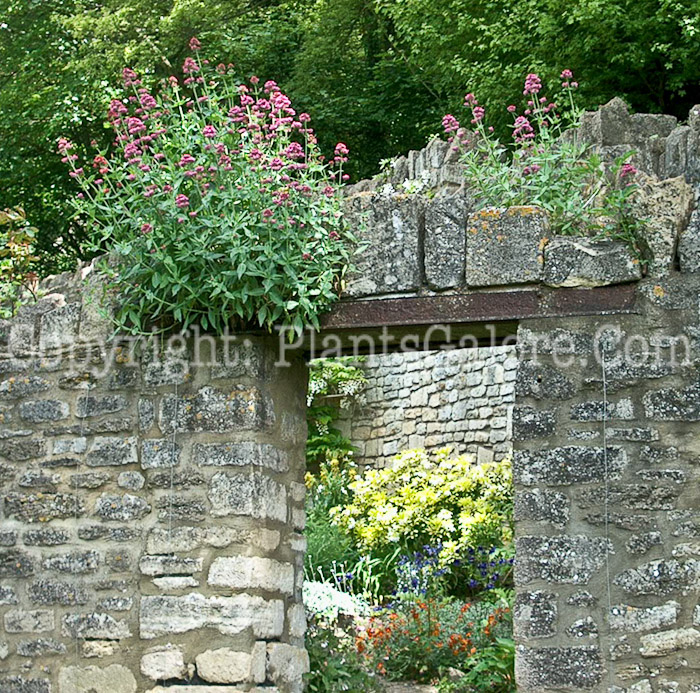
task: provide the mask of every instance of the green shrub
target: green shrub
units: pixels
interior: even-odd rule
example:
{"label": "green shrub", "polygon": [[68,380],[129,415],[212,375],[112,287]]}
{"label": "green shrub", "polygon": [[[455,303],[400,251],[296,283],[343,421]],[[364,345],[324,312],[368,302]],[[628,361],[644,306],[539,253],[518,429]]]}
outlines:
{"label": "green shrub", "polygon": [[391,467],[380,470],[370,470],[350,484],[352,499],[349,504],[331,510],[334,522],[352,536],[360,549],[374,554],[389,553],[399,546],[403,552],[415,551],[424,546],[441,546],[441,561],[446,565],[465,555],[469,547],[503,547],[512,542],[512,474],[509,460],[478,465],[472,456],[450,457],[449,449],[442,449],[431,456],[423,450],[412,450],[399,454]]}
{"label": "green shrub", "polygon": [[28,223],[24,209],[19,207],[0,210],[0,318],[11,318],[18,308],[24,294],[36,300],[37,274],[33,270],[34,263],[37,259],[34,254],[35,235],[37,230]]}
{"label": "green shrub", "polygon": [[70,175],[82,186],[74,207],[93,235],[98,250],[110,250],[118,268],[103,267],[113,279],[112,289],[119,294],[118,327],[136,332],[147,331],[154,322],[162,327],[198,325],[216,332],[259,325],[268,329],[283,323],[300,333],[306,325],[319,326],[318,316],[337,299],[354,240],[344,220],[338,190],[349,149],[339,142],[329,163],[321,157],[307,114],[298,114],[273,80],[261,85],[255,76],[245,85],[233,74],[232,66],[214,66],[199,57],[199,41],[189,41],[193,55],[184,59],[182,82],[174,75],[152,94],[133,70],[124,69],[125,99],[112,99],[108,117],[117,142],[111,159],[104,150],[90,160],[80,161],[76,147],[66,139],[59,140],[59,151],[71,168]]}

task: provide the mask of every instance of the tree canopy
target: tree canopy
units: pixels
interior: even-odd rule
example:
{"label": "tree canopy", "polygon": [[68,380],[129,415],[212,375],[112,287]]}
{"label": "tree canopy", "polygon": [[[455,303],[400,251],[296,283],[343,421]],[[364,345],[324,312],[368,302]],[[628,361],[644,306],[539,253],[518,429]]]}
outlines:
{"label": "tree canopy", "polygon": [[56,153],[56,140],[63,135],[84,146],[94,139],[107,144],[109,136],[103,120],[124,65],[137,69],[153,82],[180,68],[190,36],[197,35],[211,57],[236,64],[243,78],[254,74],[277,81],[298,108],[311,114],[322,147],[330,151],[337,141],[347,142],[351,150],[350,172],[355,179],[376,173],[381,160],[424,145],[428,137],[439,130],[443,113],[460,110],[465,91],[473,91],[492,113],[504,113],[495,124],[506,132],[504,107],[520,94],[522,77],[531,70],[553,80],[565,67],[575,71],[585,105],[592,108],[618,94],[636,110],[668,112],[685,119],[690,106],[700,99],[700,5],[694,0],[535,0],[331,0],[8,0],[0,23],[0,208],[22,204],[31,223],[38,228],[38,247],[46,272],[66,267],[86,253],[83,227],[69,214],[67,201],[76,191]]}

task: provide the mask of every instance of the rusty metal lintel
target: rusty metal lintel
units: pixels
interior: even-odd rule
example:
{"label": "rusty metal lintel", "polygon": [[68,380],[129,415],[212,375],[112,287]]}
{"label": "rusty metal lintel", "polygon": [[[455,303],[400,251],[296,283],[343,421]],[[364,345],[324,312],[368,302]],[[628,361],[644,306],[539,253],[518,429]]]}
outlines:
{"label": "rusty metal lintel", "polygon": [[343,301],[330,313],[322,321],[322,331],[337,329],[347,330],[386,326],[391,327],[436,324],[472,324],[542,318],[630,313],[634,311],[636,284],[585,289],[540,289],[486,292],[471,292],[461,294]]}

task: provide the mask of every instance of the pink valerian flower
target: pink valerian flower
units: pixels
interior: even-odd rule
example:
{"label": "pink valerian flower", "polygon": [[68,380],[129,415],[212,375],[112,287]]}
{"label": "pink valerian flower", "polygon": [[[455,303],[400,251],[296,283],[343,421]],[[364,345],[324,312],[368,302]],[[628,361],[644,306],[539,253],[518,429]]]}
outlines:
{"label": "pink valerian flower", "polygon": [[291,142],[288,146],[284,151],[285,156],[290,159],[299,159],[304,157],[304,152],[302,146],[297,142]]}
{"label": "pink valerian flower", "polygon": [[128,142],[124,148],[124,157],[129,160],[132,160],[138,157],[142,154],[142,150],[139,147],[135,142]]}
{"label": "pink valerian flower", "polygon": [[212,125],[207,125],[203,128],[202,133],[205,138],[214,138],[217,136],[217,132],[216,128]]}
{"label": "pink valerian flower", "polygon": [[465,95],[464,104],[465,106],[470,107],[477,105],[478,101],[474,94],[470,93],[469,93]]}
{"label": "pink valerian flower", "polygon": [[188,56],[184,61],[182,68],[183,73],[188,74],[199,72],[200,68],[196,61],[192,58]]}
{"label": "pink valerian flower", "polygon": [[142,107],[145,111],[153,110],[157,107],[157,103],[154,97],[145,89],[141,89],[139,92],[139,97],[140,103]]}
{"label": "pink valerian flower", "polygon": [[124,68],[122,71],[123,82],[126,87],[132,86],[140,84],[140,80],[138,80],[138,76],[135,71],[129,68]]}
{"label": "pink valerian flower", "polygon": [[349,153],[349,149],[344,143],[340,142],[336,144],[335,151],[335,157],[346,157]]}
{"label": "pink valerian flower", "polygon": [[111,119],[115,119],[123,115],[127,114],[128,110],[125,104],[121,100],[117,99],[111,99],[108,111],[108,117]]}
{"label": "pink valerian flower", "polygon": [[69,151],[75,147],[67,138],[59,138],[57,145],[57,149],[60,154],[67,156]]}
{"label": "pink valerian flower", "polygon": [[540,165],[536,164],[531,164],[533,165],[524,167],[523,171],[523,175],[526,176],[536,173],[541,169]]}
{"label": "pink valerian flower", "polygon": [[272,80],[267,80],[264,85],[264,89],[265,93],[268,93],[280,90],[276,82]]}
{"label": "pink valerian flower", "polygon": [[201,44],[199,40],[195,37],[192,37],[189,42],[189,47],[192,52],[196,52],[200,50],[201,48]]}
{"label": "pink valerian flower", "polygon": [[69,172],[69,175],[74,178],[78,178],[84,174],[84,169],[81,167]]}
{"label": "pink valerian flower", "polygon": [[638,172],[637,168],[631,164],[626,163],[622,165],[619,176],[621,180],[622,179],[636,175]]}
{"label": "pink valerian flower", "polygon": [[178,161],[178,166],[183,167],[184,167],[195,162],[195,158],[191,155],[187,153],[186,153],[184,154],[183,154],[179,162]]}
{"label": "pink valerian flower", "polygon": [[127,128],[129,133],[133,135],[146,130],[146,126],[143,121],[139,118],[135,117],[129,117],[127,120]]}
{"label": "pink valerian flower", "polygon": [[258,84],[260,82],[260,78],[255,75],[254,75],[250,77],[250,83],[254,85],[254,86]]}
{"label": "pink valerian flower", "polygon": [[186,195],[182,194],[177,194],[175,201],[176,206],[181,209],[184,209],[188,207],[190,203],[189,199]]}
{"label": "pink valerian flower", "polygon": [[153,227],[150,223],[143,223],[141,227],[141,232],[145,234],[151,231],[152,231]]}
{"label": "pink valerian flower", "polygon": [[299,120],[301,123],[305,123],[310,121],[311,119],[310,115],[307,113],[301,113],[299,116]]}
{"label": "pink valerian flower", "polygon": [[528,119],[523,116],[518,116],[515,121],[514,125],[513,136],[518,144],[534,138],[534,131]]}
{"label": "pink valerian flower", "polygon": [[485,113],[485,109],[480,106],[474,106],[472,112],[473,117],[471,123],[476,124],[483,120]]}
{"label": "pink valerian flower", "polygon": [[443,127],[446,133],[456,132],[460,128],[460,124],[456,118],[450,114],[448,114],[443,117],[442,122]]}
{"label": "pink valerian flower", "polygon": [[329,239],[332,240],[338,240],[340,239],[340,235],[334,230],[331,230],[329,234]]}
{"label": "pink valerian flower", "polygon": [[542,87],[541,80],[537,74],[533,73],[529,73],[526,77],[524,88],[523,95],[534,95],[538,94]]}
{"label": "pink valerian flower", "polygon": [[510,113],[514,113],[517,110],[515,105],[509,105],[506,110]]}
{"label": "pink valerian flower", "polygon": [[562,79],[570,79],[574,76],[573,75],[572,71],[569,69],[564,69],[561,74],[560,77]]}

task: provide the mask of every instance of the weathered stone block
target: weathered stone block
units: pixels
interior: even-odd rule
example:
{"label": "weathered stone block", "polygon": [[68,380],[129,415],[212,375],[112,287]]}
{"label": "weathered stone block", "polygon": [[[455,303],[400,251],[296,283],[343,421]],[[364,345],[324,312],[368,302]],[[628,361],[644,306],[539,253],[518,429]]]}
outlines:
{"label": "weathered stone block", "polygon": [[281,636],[284,624],[284,603],[280,600],[266,600],[262,598],[245,594],[225,597],[208,597],[195,593],[182,596],[142,596],[140,604],[140,634],[142,639],[151,639],[156,637],[206,628],[212,628],[225,635],[235,635],[250,627],[258,638],[277,638]]}
{"label": "weathered stone block", "polygon": [[467,222],[466,263],[465,280],[468,287],[491,286],[519,284],[537,282],[542,278],[543,258],[542,252],[548,233],[548,221],[546,213],[536,207],[513,207],[508,209],[485,209],[470,215]]}
{"label": "weathered stone block", "polygon": [[519,366],[518,375],[516,383],[516,395],[523,397],[531,397],[538,400],[567,400],[576,393],[576,387],[572,381],[560,371],[550,366],[541,365],[528,361],[522,361]]}
{"label": "weathered stone block", "polygon": [[602,681],[604,668],[601,654],[597,647],[569,647],[529,648],[521,645],[517,648],[516,667],[516,679],[521,691],[539,691],[543,689],[554,688],[592,689]]}
{"label": "weathered stone block", "polygon": [[40,321],[40,348],[45,349],[53,349],[71,345],[77,339],[81,308],[80,303],[70,303],[42,315]]}
{"label": "weathered stone block", "polygon": [[[613,484],[608,487],[607,491],[608,503],[611,507],[641,510],[669,510],[675,508],[678,497],[682,489],[676,487],[642,484]],[[576,495],[577,504],[583,508],[600,507],[601,497],[605,496],[605,489],[597,487],[580,491]]]}
{"label": "weathered stone block", "polygon": [[276,684],[291,683],[301,683],[303,675],[309,671],[309,657],[305,649],[282,643],[267,643],[267,674]]}
{"label": "weathered stone block", "polygon": [[85,510],[84,501],[75,495],[61,493],[57,494],[30,494],[10,493],[5,498],[5,515],[27,523],[46,522],[56,519],[76,518],[84,514]]}
{"label": "weathered stone block", "polygon": [[516,598],[513,611],[513,619],[514,635],[516,639],[544,638],[556,635],[557,605],[556,601],[557,595],[540,591],[520,592]]}
{"label": "weathered stone block", "polygon": [[139,563],[139,569],[142,574],[152,576],[175,575],[190,575],[201,571],[203,567],[203,558],[194,558],[174,556],[151,555],[141,556]]}
{"label": "weathered stone block", "polygon": [[634,205],[634,213],[636,217],[645,220],[639,231],[642,244],[646,247],[646,254],[651,258],[648,267],[648,275],[654,277],[663,277],[669,274],[673,268],[676,248],[680,232],[686,227],[691,213],[694,201],[693,191],[683,177],[672,178],[661,180],[639,173],[637,177],[637,183],[640,187],[635,196]]}
{"label": "weathered stone block", "polygon": [[160,680],[190,678],[192,671],[185,663],[182,650],[170,644],[160,647],[154,648],[142,656],[140,664],[140,670],[143,675],[153,680]]}
{"label": "weathered stone block", "polygon": [[38,376],[28,376],[14,377],[14,376],[5,380],[0,383],[0,399],[5,400],[18,399],[45,392],[50,388],[50,382]]}
{"label": "weathered stone block", "polygon": [[56,492],[57,486],[61,481],[61,474],[49,473],[43,470],[26,470],[20,477],[18,481],[18,486],[26,488],[34,488],[49,492]]}
{"label": "weathered stone block", "polygon": [[48,679],[28,678],[21,676],[5,676],[0,679],[0,690],[4,693],[52,693],[51,683]]}
{"label": "weathered stone block", "polygon": [[234,683],[249,680],[251,675],[252,657],[250,653],[236,651],[229,648],[222,648],[215,650],[206,650],[195,658],[197,673],[203,680],[214,683]]}
{"label": "weathered stone block", "polygon": [[0,442],[0,455],[5,457],[10,460],[16,462],[39,458],[46,455],[46,441],[39,439],[16,439],[14,440],[7,440]]}
{"label": "weathered stone block", "polygon": [[239,386],[228,392],[206,386],[199,389],[196,394],[183,396],[165,395],[161,400],[159,414],[159,426],[163,434],[170,435],[173,431],[182,432],[226,432],[244,430],[260,430],[274,421],[274,415],[271,404],[258,388]]}
{"label": "weathered stone block", "polygon": [[141,455],[141,465],[143,469],[166,468],[178,466],[180,459],[180,446],[176,443],[170,440],[165,439],[143,440]]}
{"label": "weathered stone block", "polygon": [[581,536],[562,536],[556,537],[526,536],[516,539],[516,554],[518,558],[515,564],[515,577],[516,585],[524,585],[538,578],[553,583],[586,584],[604,565],[607,553],[613,553],[613,546],[607,539]]}
{"label": "weathered stone block", "polygon": [[695,383],[685,388],[668,388],[651,391],[645,394],[643,400],[647,418],[665,421],[700,421],[700,383]]}
{"label": "weathered stone block", "polygon": [[62,629],[62,635],[66,637],[90,639],[117,640],[130,637],[131,633],[126,621],[115,620],[110,614],[95,612],[86,614],[68,614],[63,616]]}
{"label": "weathered stone block", "polygon": [[113,437],[104,437],[95,439],[88,452],[86,460],[88,466],[118,466],[132,464],[136,464],[138,459],[136,438],[130,437],[125,438]]}
{"label": "weathered stone block", "polygon": [[29,599],[32,603],[42,605],[55,605],[70,606],[86,604],[89,600],[89,593],[84,586],[78,583],[70,583],[44,579],[33,582],[28,586],[27,591]]}
{"label": "weathered stone block", "polygon": [[82,574],[96,571],[99,566],[100,560],[100,555],[94,551],[88,551],[82,552],[79,551],[66,554],[51,556],[43,559],[42,566],[45,570],[53,570],[58,572],[76,574]]}
{"label": "weathered stone block", "polygon": [[120,664],[113,664],[104,668],[93,666],[82,667],[76,666],[68,666],[60,670],[58,681],[58,693],[136,693],[137,689],[136,679],[130,670]]}
{"label": "weathered stone block", "polygon": [[553,411],[541,411],[526,405],[516,405],[513,409],[512,417],[513,435],[513,440],[522,441],[550,436],[554,432],[556,424],[556,417]]}
{"label": "weathered stone block", "polygon": [[356,271],[347,279],[346,295],[350,297],[416,291],[420,285],[419,255],[420,251],[420,231],[423,221],[424,198],[419,195],[398,195],[386,196],[363,194],[348,198],[345,206],[349,221],[354,227],[359,240],[368,244],[361,256],[355,260]]}
{"label": "weathered stone block", "polygon": [[676,624],[680,611],[680,604],[673,600],[659,606],[644,608],[627,605],[617,605],[612,607],[610,611],[609,622],[611,629],[627,632],[636,632],[661,629]]}
{"label": "weathered stone block", "polygon": [[695,273],[700,272],[700,209],[695,209],[692,213],[689,223],[681,233],[678,246],[678,254],[681,271],[687,273]]}
{"label": "weathered stone block", "polygon": [[120,473],[117,479],[117,485],[121,488],[134,491],[141,490],[145,484],[145,477],[140,472],[130,471]]}
{"label": "weathered stone block", "polygon": [[279,472],[286,472],[289,468],[288,457],[286,453],[272,445],[248,442],[241,443],[218,443],[208,444],[196,443],[193,448],[193,459],[198,466],[244,466],[249,465],[267,468]]}
{"label": "weathered stone block", "polygon": [[78,489],[76,488],[94,489],[99,488],[111,480],[111,476],[105,472],[87,472],[87,473],[71,475],[70,480],[70,487]]}
{"label": "weathered stone block", "polygon": [[114,521],[129,521],[139,519],[151,512],[151,507],[143,498],[127,494],[122,496],[116,495],[104,494],[96,501],[95,513],[105,520]]}
{"label": "weathered stone block", "polygon": [[427,202],[425,212],[424,251],[424,264],[426,281],[432,289],[441,290],[460,286],[464,281],[466,242],[466,224],[467,216],[472,204],[461,189],[455,193],[439,195]]}
{"label": "weathered stone block", "polygon": [[52,631],[54,628],[54,612],[49,610],[26,610],[19,609],[7,611],[4,615],[4,626],[7,633],[38,633]]}
{"label": "weathered stone block", "polygon": [[616,419],[625,420],[630,420],[634,419],[634,409],[632,401],[627,397],[616,402],[605,402],[598,400],[591,400],[577,404],[571,406],[571,420],[586,422],[599,422],[605,420],[612,420]]}
{"label": "weathered stone block", "polygon": [[100,396],[87,396],[79,397],[77,401],[76,416],[80,418],[85,418],[104,415],[119,412],[126,408],[128,404],[126,397],[119,395],[102,395]]}
{"label": "weathered stone block", "polygon": [[43,657],[61,654],[65,654],[67,649],[65,645],[51,638],[44,639],[40,638],[35,640],[23,640],[18,642],[17,647],[17,654],[26,657]]}
{"label": "weathered stone block", "polygon": [[627,551],[633,554],[643,554],[647,552],[654,546],[659,546],[663,544],[662,536],[660,532],[648,532],[641,534],[635,534],[626,542],[625,547]]}
{"label": "weathered stone block", "polygon": [[208,496],[212,506],[212,515],[219,517],[231,515],[246,515],[260,519],[268,518],[282,522],[287,522],[287,504],[286,489],[277,482],[258,472],[242,473],[236,474],[220,472],[213,476],[210,482]]}
{"label": "weathered stone block", "polygon": [[608,446],[607,455],[602,447],[567,446],[536,451],[516,450],[513,459],[513,472],[516,483],[531,485],[542,483],[549,485],[569,485],[573,484],[602,482],[606,480],[619,478],[627,463],[626,453],[622,448],[615,446]]}
{"label": "weathered stone block", "polygon": [[543,283],[555,287],[594,287],[633,282],[641,279],[641,267],[638,259],[634,257],[629,247],[625,243],[610,241],[593,241],[585,238],[563,237],[555,237],[544,248],[544,266]]}
{"label": "weathered stone block", "polygon": [[67,418],[71,412],[68,403],[57,400],[33,400],[22,402],[19,407],[20,417],[26,421],[33,423],[42,423],[61,420]]}
{"label": "weathered stone block", "polygon": [[694,628],[683,628],[681,629],[673,630],[650,634],[642,636],[640,640],[641,644],[640,653],[643,657],[658,657],[667,655],[675,652],[692,648],[700,648],[700,632]]}
{"label": "weathered stone block", "polygon": [[563,528],[568,522],[570,510],[570,500],[563,494],[536,488],[531,491],[519,490],[514,496],[514,517],[516,521],[532,521],[547,522],[556,527]]}
{"label": "weathered stone block", "polygon": [[292,594],[294,590],[294,565],[267,558],[239,556],[234,557],[219,557],[215,558],[210,568],[207,583],[212,586],[219,587],[229,587],[236,590],[257,589],[265,591]]}
{"label": "weathered stone block", "polygon": [[0,586],[0,606],[13,605],[18,604],[18,599],[16,591],[12,587],[6,586]]}
{"label": "weathered stone block", "polygon": [[34,573],[34,562],[30,554],[24,551],[16,549],[10,549],[8,550],[0,550],[0,577],[5,578],[21,578],[29,576]]}
{"label": "weathered stone block", "polygon": [[683,592],[700,589],[700,562],[693,560],[679,561],[674,559],[668,560],[663,559],[649,562],[623,571],[614,578],[613,582],[625,592],[636,595],[664,595],[676,592]]}

